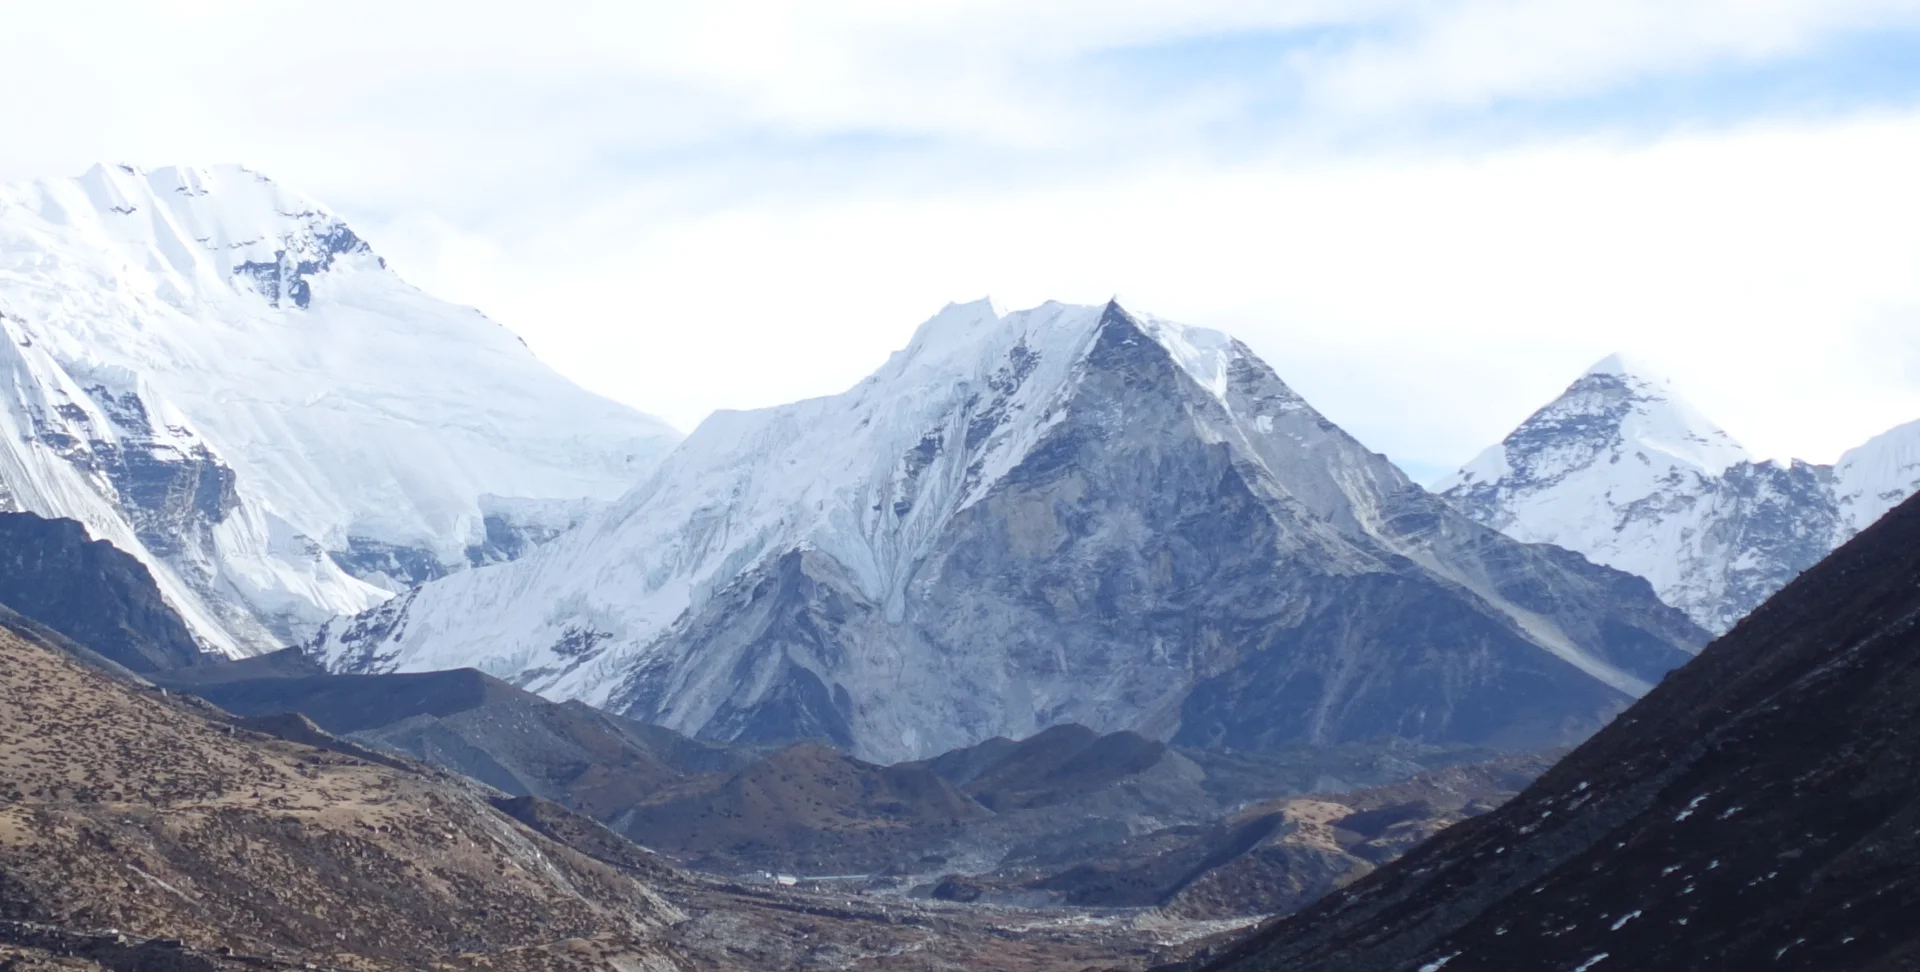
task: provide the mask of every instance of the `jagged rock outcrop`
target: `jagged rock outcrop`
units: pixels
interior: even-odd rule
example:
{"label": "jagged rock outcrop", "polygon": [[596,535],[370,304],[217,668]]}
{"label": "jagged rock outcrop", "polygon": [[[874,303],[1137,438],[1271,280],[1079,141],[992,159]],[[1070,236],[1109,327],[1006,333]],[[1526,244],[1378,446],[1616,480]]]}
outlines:
{"label": "jagged rock outcrop", "polygon": [[336,671],[422,670],[469,664],[555,698],[576,697],[690,734],[724,741],[824,737],[876,763],[923,757],[1000,735],[1018,739],[1060,722],[1209,746],[1250,747],[1395,736],[1532,749],[1585,735],[1687,657],[1706,637],[1637,579],[1552,547],[1519,544],[1464,517],[1319,415],[1244,347],[1226,336],[1133,315],[1119,307],[1046,306],[1006,316],[984,303],[949,307],[876,374],[842,395],[709,419],[648,481],[568,535],[515,563],[445,578],[369,614],[332,623],[312,649]]}

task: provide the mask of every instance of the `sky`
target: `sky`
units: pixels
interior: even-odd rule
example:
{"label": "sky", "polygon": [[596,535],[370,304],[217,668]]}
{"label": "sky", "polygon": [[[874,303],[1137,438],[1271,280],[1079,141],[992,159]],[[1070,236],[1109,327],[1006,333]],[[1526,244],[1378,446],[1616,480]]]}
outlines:
{"label": "sky", "polygon": [[991,295],[1004,306],[1105,301],[1238,335],[1329,417],[1424,480],[1468,460],[1610,351],[1649,361],[1757,455],[1825,461],[1920,410],[1920,0],[1023,0],[502,3],[0,0],[0,180],[77,174],[95,162],[247,165],[327,203],[413,283],[513,327],[544,360],[584,385],[690,429],[715,408],[748,408],[841,391],[870,371],[945,303]]}

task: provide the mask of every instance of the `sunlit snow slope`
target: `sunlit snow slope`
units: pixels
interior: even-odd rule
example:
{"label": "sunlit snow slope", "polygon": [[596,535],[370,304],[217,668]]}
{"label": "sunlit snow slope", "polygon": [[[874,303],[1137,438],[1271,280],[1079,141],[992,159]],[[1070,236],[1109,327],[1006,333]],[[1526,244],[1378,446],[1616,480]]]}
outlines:
{"label": "sunlit snow slope", "polygon": [[1236,340],[1107,307],[1049,305],[1004,315],[984,301],[947,307],[874,374],[843,394],[769,409],[716,414],[690,435],[651,478],[596,518],[518,562],[450,576],[327,629],[315,648],[338,671],[421,670],[473,665],[554,697],[577,697],[691,733],[719,739],[829,738],[873,760],[910,758],[1064,722],[1233,746],[1399,736],[1533,746],[1589,731],[1704,639],[1641,581],[1548,547],[1525,547],[1467,520],[1319,415]]}
{"label": "sunlit snow slope", "polygon": [[1785,584],[1920,486],[1920,422],[1894,430],[1847,454],[1837,468],[1797,461],[1754,461],[1731,437],[1679,397],[1666,379],[1617,355],[1604,359],[1499,443],[1433,487],[1475,519],[1521,540],[1556,544],[1583,553],[1595,561],[1646,577],[1667,602],[1681,608],[1710,631],[1724,631]]}
{"label": "sunlit snow slope", "polygon": [[143,560],[207,647],[227,653],[253,652],[303,637],[328,616],[367,609],[401,587],[470,565],[510,558],[643,479],[678,437],[662,422],[580,389],[536,360],[515,336],[475,311],[436,300],[398,279],[352,230],[322,207],[242,167],[141,169],[98,166],[79,178],[0,187],[0,364],[7,384],[0,405],[0,504],[75,520]]}
{"label": "sunlit snow slope", "polygon": [[1841,520],[1841,534],[1836,540],[1836,544],[1871,525],[1906,498],[1920,491],[1920,419],[1894,428],[1843,454],[1834,467],[1834,487]]}

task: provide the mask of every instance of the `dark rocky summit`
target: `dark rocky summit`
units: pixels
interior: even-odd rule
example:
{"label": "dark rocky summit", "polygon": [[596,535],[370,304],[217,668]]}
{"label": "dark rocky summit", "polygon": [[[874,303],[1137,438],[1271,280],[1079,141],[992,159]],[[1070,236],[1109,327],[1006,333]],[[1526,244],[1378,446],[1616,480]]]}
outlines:
{"label": "dark rocky summit", "polygon": [[1692,970],[1761,969],[1880,972],[1920,968],[1920,773],[1920,523],[1920,499],[1907,501],[1775,596],[1502,809],[1453,828],[1372,876],[1261,933],[1208,968],[1236,972],[1366,972],[1496,970]]}
{"label": "dark rocky summit", "polygon": [[77,521],[48,519],[29,513],[0,513],[0,603],[134,672],[147,673],[204,664],[207,660],[180,617],[166,604],[146,567],[105,541],[91,540]]}
{"label": "dark rocky summit", "polygon": [[[1132,729],[1194,747],[1252,749],[1386,737],[1533,750],[1581,739],[1632,699],[1619,685],[1654,683],[1706,637],[1641,581],[1552,546],[1519,544],[1464,517],[1314,411],[1248,350],[1237,350],[1221,397],[1201,388],[1137,318],[1110,304],[1041,442],[974,504],[956,511],[929,540],[899,609],[872,602],[847,567],[818,549],[798,549],[745,574],[674,627],[610,701],[617,712],[667,724],[701,703],[685,686],[726,687],[697,736],[741,741],[819,735],[863,754],[890,751],[862,737],[861,713],[880,709],[864,659],[910,657],[953,668],[943,696],[963,739],[1003,717],[986,715],[1030,680],[1061,696],[1054,707],[1106,730]],[[931,433],[903,462],[906,468],[964,461]],[[1001,383],[1020,381],[1024,344],[1011,352]],[[1067,719],[1043,710],[1025,735]]]}

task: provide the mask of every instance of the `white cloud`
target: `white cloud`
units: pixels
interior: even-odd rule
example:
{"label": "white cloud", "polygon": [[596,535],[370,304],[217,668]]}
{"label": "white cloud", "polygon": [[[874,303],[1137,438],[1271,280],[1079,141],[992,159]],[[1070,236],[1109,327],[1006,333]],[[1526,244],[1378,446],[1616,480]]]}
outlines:
{"label": "white cloud", "polygon": [[1726,62],[1749,63],[1808,53],[1835,36],[1868,28],[1909,27],[1920,21],[1920,3],[1908,0],[1609,0],[1466,0],[1424,6],[1402,30],[1333,54],[1314,66],[1315,95],[1328,108],[1345,112],[1399,111],[1434,105],[1476,105],[1509,98],[1533,100],[1595,93],[1620,83],[1668,73],[1696,73]]}
{"label": "white cloud", "polygon": [[1698,135],[1644,146],[1597,143],[1521,150],[1483,157],[1168,172],[1045,190],[787,200],[655,223],[625,217],[618,199],[593,215],[590,230],[557,225],[544,235],[482,246],[463,236],[406,236],[398,265],[425,283],[481,304],[526,331],[537,350],[590,384],[689,423],[711,407],[760,405],[839,390],[872,368],[941,302],[991,293],[1014,306],[1055,298],[1094,302],[1116,293],[1141,309],[1238,333],[1313,400],[1375,447],[1424,466],[1463,459],[1555,393],[1593,359],[1622,348],[1662,362],[1698,403],[1761,453],[1822,459],[1920,410],[1920,281],[1920,201],[1908,173],[1920,170],[1920,118],[1898,116],[1829,126]]}
{"label": "white cloud", "polygon": [[[146,3],[69,0],[0,12],[0,177],[77,171],[94,160],[244,162],[325,199],[349,215],[401,271],[430,290],[481,306],[583,382],[687,426],[712,407],[756,405],[838,390],[874,366],[941,302],[990,292],[1012,304],[1121,295],[1144,310],[1239,332],[1305,392],[1374,447],[1423,467],[1459,461],[1549,396],[1591,359],[1621,346],[1662,360],[1701,405],[1761,452],[1820,458],[1920,410],[1920,198],[1906,173],[1920,170],[1920,114],[1885,114],[1439,148],[1414,137],[1424,112],[1593,95],[1655,79],[1808,54],[1857,30],[1913,26],[1920,3],[1883,0],[1451,0],[1103,2],[575,2],[547,5],[346,0],[318,7],[218,0]],[[1270,62],[1240,71],[1131,74],[1143,50],[1208,59],[1204,39],[1251,32],[1275,39]],[[1332,152],[1359,132],[1391,148]]]}

